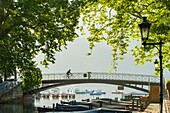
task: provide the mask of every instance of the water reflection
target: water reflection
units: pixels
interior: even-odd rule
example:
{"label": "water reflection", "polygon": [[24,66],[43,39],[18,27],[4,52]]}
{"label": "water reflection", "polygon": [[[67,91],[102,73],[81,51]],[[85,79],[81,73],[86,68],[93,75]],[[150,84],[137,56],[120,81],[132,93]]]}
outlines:
{"label": "water reflection", "polygon": [[30,105],[18,104],[0,104],[0,113],[37,113],[36,111],[36,107],[35,109],[34,105]]}

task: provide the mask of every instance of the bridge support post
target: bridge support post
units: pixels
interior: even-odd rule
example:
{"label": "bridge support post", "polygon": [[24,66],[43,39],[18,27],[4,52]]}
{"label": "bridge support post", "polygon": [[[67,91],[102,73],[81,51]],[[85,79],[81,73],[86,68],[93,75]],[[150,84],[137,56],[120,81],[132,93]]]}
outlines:
{"label": "bridge support post", "polygon": [[89,104],[89,109],[93,109],[92,103]]}
{"label": "bridge support post", "polygon": [[55,104],[53,102],[53,111],[55,108]]}
{"label": "bridge support post", "polygon": [[132,105],[132,110],[134,110],[134,100],[133,98]]}
{"label": "bridge support post", "polygon": [[98,101],[100,102],[100,107],[102,107],[102,101]]}
{"label": "bridge support post", "polygon": [[111,105],[111,99],[109,99],[109,105]]}

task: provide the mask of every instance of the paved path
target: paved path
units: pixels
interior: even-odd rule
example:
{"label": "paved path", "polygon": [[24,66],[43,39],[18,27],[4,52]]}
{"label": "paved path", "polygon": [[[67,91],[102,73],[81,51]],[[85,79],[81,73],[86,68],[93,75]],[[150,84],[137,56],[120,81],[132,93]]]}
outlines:
{"label": "paved path", "polygon": [[[144,112],[135,112],[138,113],[159,113],[159,103],[150,103],[148,107],[146,108]],[[163,113],[170,113],[170,100],[164,99],[163,108]]]}

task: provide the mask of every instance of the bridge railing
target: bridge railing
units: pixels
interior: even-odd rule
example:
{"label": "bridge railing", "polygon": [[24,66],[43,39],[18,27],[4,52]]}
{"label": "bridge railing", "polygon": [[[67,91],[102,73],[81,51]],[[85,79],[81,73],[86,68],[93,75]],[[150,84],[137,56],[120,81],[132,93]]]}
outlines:
{"label": "bridge railing", "polygon": [[151,75],[147,75],[133,74],[117,73],[107,74],[109,73],[73,73],[73,75],[68,78],[66,74],[64,73],[52,73],[50,74],[43,74],[43,78],[41,79],[46,80],[64,80],[79,79],[98,79],[102,80],[100,79],[107,80],[119,80],[132,81],[147,82],[159,83],[160,81],[160,77],[155,76]]}

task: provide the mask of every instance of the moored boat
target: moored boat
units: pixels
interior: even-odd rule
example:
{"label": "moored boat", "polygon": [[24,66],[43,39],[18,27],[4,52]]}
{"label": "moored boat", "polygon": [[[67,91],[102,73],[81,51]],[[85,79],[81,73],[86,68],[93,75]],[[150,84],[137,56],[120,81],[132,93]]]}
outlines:
{"label": "moored boat", "polygon": [[117,92],[112,92],[112,94],[123,94],[123,92],[115,91]]}
{"label": "moored boat", "polygon": [[[132,113],[132,111],[128,110],[118,110],[114,109],[116,110],[103,108],[98,108],[96,109],[90,110],[80,111],[76,111],[73,113]],[[61,112],[64,113],[69,113],[67,112]],[[55,113],[59,113],[57,112],[52,112]]]}
{"label": "moored boat", "polygon": [[37,107],[38,113],[46,112],[55,111],[66,111],[64,112],[73,111],[81,111],[88,110],[90,109],[86,106],[80,105],[63,105],[59,104],[61,105],[57,104],[55,108],[53,105],[53,108],[51,107],[52,108],[48,107]]}
{"label": "moored boat", "polygon": [[99,95],[106,94],[106,92],[102,92],[101,90],[95,90],[89,94],[92,95]]}

